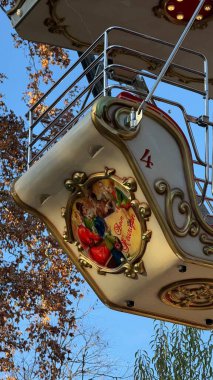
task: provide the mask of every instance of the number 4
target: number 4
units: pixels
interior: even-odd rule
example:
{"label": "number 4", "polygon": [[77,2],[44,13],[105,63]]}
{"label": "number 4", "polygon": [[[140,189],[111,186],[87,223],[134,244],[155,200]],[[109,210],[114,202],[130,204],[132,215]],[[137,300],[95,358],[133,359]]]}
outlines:
{"label": "number 4", "polygon": [[151,169],[154,164],[153,163],[151,160],[151,157],[150,150],[146,148],[144,153],[142,157],[141,156],[140,161],[142,161],[146,163],[145,167],[149,168]]}

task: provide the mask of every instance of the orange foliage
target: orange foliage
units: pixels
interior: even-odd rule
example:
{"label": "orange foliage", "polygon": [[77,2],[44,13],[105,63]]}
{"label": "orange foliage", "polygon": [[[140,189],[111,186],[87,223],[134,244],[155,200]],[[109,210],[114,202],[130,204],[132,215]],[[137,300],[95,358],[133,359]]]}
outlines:
{"label": "orange foliage", "polygon": [[[10,184],[26,169],[26,159],[27,135],[23,120],[12,112],[7,110],[2,97],[0,93],[0,130],[1,172],[0,186],[1,202],[0,231],[1,240],[0,251],[0,276],[1,282],[0,305],[0,370],[8,374],[6,380],[14,380],[15,378],[9,374],[16,369],[14,359],[16,353],[30,352],[33,346],[37,347],[37,354],[38,377],[46,379],[56,379],[58,375],[58,368],[57,363],[63,363],[67,356],[66,339],[68,333],[73,334],[76,328],[75,311],[75,300],[80,294],[79,288],[81,280],[67,257],[59,248],[57,244],[47,232],[44,225],[36,218],[23,212],[14,202],[10,194]],[[43,84],[52,84],[53,66],[66,67],[69,63],[68,53],[61,48],[51,47],[41,44],[30,43],[22,40],[14,34],[14,41],[15,47],[28,49],[29,55],[29,64],[26,69],[29,74],[29,82],[25,96],[31,106],[43,95],[39,87]],[[0,4],[5,8],[14,3],[6,0],[1,0]],[[59,334],[63,343],[59,344],[58,340]],[[3,79],[3,74],[0,74],[0,83]],[[44,111],[44,107],[38,111]]]}

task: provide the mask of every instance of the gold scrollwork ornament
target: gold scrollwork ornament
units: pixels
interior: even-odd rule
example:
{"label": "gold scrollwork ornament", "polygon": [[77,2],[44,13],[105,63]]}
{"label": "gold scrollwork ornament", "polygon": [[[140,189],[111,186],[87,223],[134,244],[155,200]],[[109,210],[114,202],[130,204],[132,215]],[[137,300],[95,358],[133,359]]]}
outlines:
{"label": "gold scrollwork ornament", "polygon": [[[89,47],[89,43],[85,41],[81,41],[77,40],[74,36],[70,34],[69,29],[65,22],[65,17],[60,17],[58,14],[58,10],[57,8],[60,2],[59,0],[47,0],[47,5],[49,9],[49,17],[48,17],[44,20],[44,24],[48,29],[50,33],[63,35],[67,40],[71,41],[72,45],[77,48],[79,49],[81,48],[85,48]],[[102,46],[97,46],[95,51],[101,51]]]}
{"label": "gold scrollwork ornament", "polygon": [[[188,234],[194,237],[198,235],[199,231],[199,227],[198,222],[194,219],[190,204],[184,200],[184,194],[181,189],[175,188],[171,190],[169,184],[165,180],[161,179],[155,182],[154,187],[157,193],[161,195],[166,194],[165,203],[165,207],[166,219],[168,224],[172,231],[176,236],[183,237]],[[180,200],[177,211],[176,211],[185,216],[185,221],[182,226],[178,226],[175,221],[174,214],[175,213],[174,206],[174,201],[177,197]]]}
{"label": "gold scrollwork ornament", "polygon": [[213,253],[213,239],[209,238],[208,235],[207,235],[203,233],[203,234],[200,235],[200,239],[201,243],[207,244],[203,247],[203,253],[208,256],[212,255]]}
{"label": "gold scrollwork ornament", "polygon": [[213,305],[213,281],[210,279],[190,279],[170,284],[162,289],[159,294],[161,301],[166,304],[175,307],[179,308],[192,309],[212,309]]}

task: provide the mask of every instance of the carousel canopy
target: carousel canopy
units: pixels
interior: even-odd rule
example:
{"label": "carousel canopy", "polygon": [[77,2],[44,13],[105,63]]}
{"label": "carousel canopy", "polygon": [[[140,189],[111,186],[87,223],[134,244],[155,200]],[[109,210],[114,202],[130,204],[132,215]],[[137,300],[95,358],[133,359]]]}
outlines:
{"label": "carousel canopy", "polygon": [[[108,28],[114,25],[137,31],[174,44],[176,43],[183,30],[185,25],[194,11],[199,1],[195,0],[152,0],[148,1],[136,0],[105,0],[71,0],[67,1],[57,0],[50,0],[46,2],[39,0],[20,0],[8,13],[16,30],[21,37],[33,41],[42,42],[79,51],[84,51]],[[206,0],[192,28],[184,42],[184,47],[201,53],[207,57],[209,64],[210,97],[213,97],[213,50],[211,46],[210,37],[213,32],[213,0]],[[152,70],[157,74],[162,66],[155,58],[166,60],[171,52],[172,47],[165,44],[160,44],[146,39],[142,39],[130,34],[121,33],[118,29],[114,36],[114,40],[109,41],[109,45],[130,46],[135,51],[143,51],[147,57],[132,65],[138,69]],[[190,83],[195,90],[203,91],[203,63],[205,57],[181,50],[175,59],[175,63],[189,68],[188,74],[184,73],[178,66],[168,70],[167,76],[172,77],[176,76],[181,83]],[[116,64],[122,63],[122,52],[116,55]],[[128,53],[131,59],[135,59],[132,54]]]}

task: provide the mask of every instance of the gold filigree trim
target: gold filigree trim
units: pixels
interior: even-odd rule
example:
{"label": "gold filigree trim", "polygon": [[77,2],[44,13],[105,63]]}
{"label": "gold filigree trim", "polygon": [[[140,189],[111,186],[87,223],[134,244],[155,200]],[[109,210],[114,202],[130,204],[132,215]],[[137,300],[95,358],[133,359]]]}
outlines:
{"label": "gold filigree trim", "polygon": [[79,49],[80,48],[90,47],[89,46],[90,44],[84,41],[80,41],[76,39],[70,34],[68,30],[68,26],[64,24],[65,18],[66,17],[59,17],[57,11],[57,6],[59,2],[58,0],[48,0],[47,5],[49,8],[49,13],[50,17],[46,18],[44,21],[44,25],[47,26],[49,32],[63,35],[66,38],[72,42],[72,45]]}
{"label": "gold filigree trim", "polygon": [[119,47],[115,46],[117,47],[110,47],[109,52],[108,54],[109,58],[115,58],[119,55],[138,58],[138,60],[143,62],[147,64],[146,68],[150,71],[154,71],[162,68],[163,64],[159,59],[155,58],[148,58],[142,55],[142,54],[132,50],[128,50],[128,48],[123,47]]}
{"label": "gold filigree trim", "polygon": [[177,308],[194,309],[213,309],[213,281],[209,279],[190,279],[170,284],[161,290],[159,294],[161,301],[164,303]]}
{"label": "gold filigree trim", "polygon": [[[61,214],[65,217],[67,229],[64,238],[71,243],[75,243],[79,252],[79,263],[84,267],[95,267],[99,274],[114,273],[123,273],[128,277],[136,279],[139,274],[146,274],[142,258],[145,252],[147,244],[151,238],[151,231],[148,230],[146,224],[151,214],[150,208],[146,202],[139,203],[135,198],[134,193],[137,189],[137,182],[132,178],[125,178],[121,179],[115,175],[115,170],[106,168],[104,172],[94,174],[88,177],[84,172],[77,172],[73,174],[72,178],[65,181],[65,187],[71,194],[66,207],[66,211]],[[106,211],[103,207],[107,206],[111,202],[111,209]],[[117,206],[113,209],[113,199],[117,199]],[[117,193],[119,198],[115,198]],[[106,187],[103,188],[104,183]]]}
{"label": "gold filigree trim", "polygon": [[213,239],[212,239],[207,235],[203,233],[203,234],[200,235],[200,241],[205,244],[206,244],[203,248],[203,253],[208,256],[212,255],[213,253]]}
{"label": "gold filigree trim", "polygon": [[[166,194],[165,203],[165,209],[166,219],[168,224],[172,231],[176,236],[183,237],[188,234],[194,237],[198,235],[199,231],[199,227],[198,222],[194,219],[191,207],[188,202],[184,200],[184,194],[181,189],[175,188],[171,190],[169,184],[164,180],[162,179],[155,182],[154,187],[157,193],[161,195]],[[181,214],[186,216],[185,223],[181,227],[176,224],[174,216],[175,212],[174,207],[174,202],[175,198],[179,198],[180,200],[177,211]]]}

